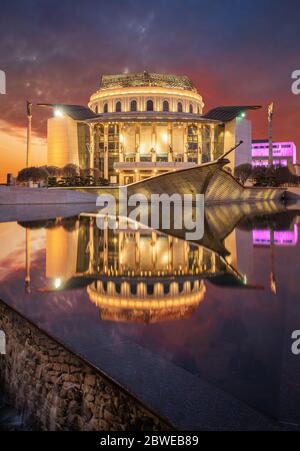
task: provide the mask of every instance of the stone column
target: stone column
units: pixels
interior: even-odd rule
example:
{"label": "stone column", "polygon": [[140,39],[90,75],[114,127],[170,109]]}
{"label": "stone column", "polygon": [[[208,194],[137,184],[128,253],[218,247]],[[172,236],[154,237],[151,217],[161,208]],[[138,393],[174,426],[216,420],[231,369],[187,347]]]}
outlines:
{"label": "stone column", "polygon": [[136,162],[140,162],[140,127],[138,124],[136,128],[135,140],[135,144],[136,154],[135,159],[136,157]]}
{"label": "stone column", "polygon": [[172,282],[170,285],[170,294],[173,296],[177,296],[179,293],[179,289],[178,282]]}
{"label": "stone column", "polygon": [[104,127],[104,177],[105,179],[109,179],[108,166],[108,128],[108,124],[105,124]]}
{"label": "stone column", "polygon": [[212,269],[213,273],[216,273],[217,268],[216,261],[216,255],[214,252],[212,255]]}
{"label": "stone column", "polygon": [[168,238],[169,244],[168,242],[169,256],[169,260],[168,264],[169,264],[168,270],[171,272],[174,271],[174,252],[176,252],[176,248],[174,248],[175,239],[173,237],[169,236]]}
{"label": "stone column", "polygon": [[90,159],[89,163],[89,167],[91,175],[93,175],[94,166],[95,150],[95,134],[94,136],[95,130],[95,124],[91,124],[89,125],[90,137],[90,142],[89,155]]}
{"label": "stone column", "polygon": [[154,273],[157,267],[157,257],[156,252],[157,236],[156,232],[152,232],[151,242],[152,248],[152,263],[153,271]]}
{"label": "stone column", "polygon": [[169,145],[168,160],[169,162],[173,162],[173,127],[171,122],[168,127],[168,145]]}
{"label": "stone column", "polygon": [[191,282],[189,281],[185,281],[184,284],[184,293],[186,294],[190,294],[191,292]]}
{"label": "stone column", "polygon": [[198,164],[201,164],[202,162],[202,125],[198,125]]}
{"label": "stone column", "polygon": [[185,241],[184,244],[184,270],[187,274],[189,267],[189,250],[190,248],[188,242]]}
{"label": "stone column", "polygon": [[140,232],[136,232],[135,237],[136,242],[135,249],[135,266],[136,272],[140,265],[141,261],[141,257],[140,252],[141,252],[140,241]]}
{"label": "stone column", "polygon": [[131,294],[130,284],[127,282],[122,282],[121,285],[121,296],[125,297],[126,298],[130,298],[132,297]]}
{"label": "stone column", "polygon": [[198,254],[198,261],[199,269],[202,270],[203,270],[204,256],[204,249],[201,245],[201,247],[199,247]]}
{"label": "stone column", "polygon": [[212,125],[210,127],[210,160],[213,161],[214,161],[215,157],[215,127],[216,126]]}
{"label": "stone column", "polygon": [[115,285],[115,283],[111,281],[109,281],[107,285],[107,295],[110,296],[115,296],[116,292]]}
{"label": "stone column", "polygon": [[[156,125],[153,125],[152,133],[152,162],[156,162],[156,154],[157,134]],[[155,151],[153,151],[154,148]]]}
{"label": "stone column", "polygon": [[141,298],[146,298],[147,296],[147,286],[145,282],[139,282],[137,285],[137,296]]}
{"label": "stone column", "polygon": [[154,285],[154,298],[160,298],[164,296],[163,284],[159,282],[156,282]]}
{"label": "stone column", "polygon": [[109,240],[109,229],[108,224],[109,220],[108,217],[105,217],[104,220],[104,224],[105,224],[103,232],[103,268],[105,273],[108,269],[108,260],[109,254],[108,250]]}
{"label": "stone column", "polygon": [[187,162],[188,160],[187,154],[188,146],[188,142],[187,138],[188,134],[188,125],[184,125],[184,129],[183,127],[184,133],[184,150],[183,148],[184,156],[184,162]]}
{"label": "stone column", "polygon": [[139,170],[136,170],[135,175],[135,182],[137,182],[141,180],[141,178]]}
{"label": "stone column", "polygon": [[88,245],[89,257],[89,274],[93,274],[94,270],[94,221],[91,217],[90,219],[89,232],[89,241]]}
{"label": "stone column", "polygon": [[124,124],[120,124],[120,138],[119,143],[120,141],[119,150],[119,162],[124,162],[124,158],[125,144],[124,145],[125,139],[125,131]]}

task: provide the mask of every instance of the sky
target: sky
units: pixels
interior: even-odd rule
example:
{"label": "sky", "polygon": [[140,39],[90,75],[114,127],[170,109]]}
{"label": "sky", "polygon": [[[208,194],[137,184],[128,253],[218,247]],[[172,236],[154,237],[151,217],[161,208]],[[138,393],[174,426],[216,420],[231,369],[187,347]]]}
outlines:
{"label": "sky", "polygon": [[[4,180],[7,172],[17,173],[25,164],[26,138],[26,99],[35,103],[69,103],[86,105],[91,94],[99,88],[101,74],[148,71],[186,75],[191,78],[203,97],[206,111],[215,106],[252,104],[263,105],[262,110],[251,113],[254,138],[267,138],[267,104],[274,101],[274,140],[294,140],[298,147],[298,158],[300,162],[300,95],[291,94],[292,72],[300,69],[300,29],[299,25],[300,5],[299,0],[102,0],[72,1],[68,0],[0,0],[0,69],[6,73],[7,95],[0,95],[0,182]],[[46,163],[47,145],[46,140],[48,111],[34,106],[33,115],[33,164],[41,165]]]}

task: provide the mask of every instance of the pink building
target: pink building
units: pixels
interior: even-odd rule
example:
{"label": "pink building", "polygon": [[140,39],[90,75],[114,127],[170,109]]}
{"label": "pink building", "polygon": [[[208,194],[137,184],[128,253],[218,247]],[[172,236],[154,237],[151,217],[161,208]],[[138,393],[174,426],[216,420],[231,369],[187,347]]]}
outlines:
{"label": "pink building", "polygon": [[272,243],[276,246],[296,246],[298,242],[298,228],[297,224],[294,224],[293,229],[289,230],[281,231],[271,231],[270,229],[258,230],[253,230],[252,234],[253,238],[253,242],[254,246],[270,246]]}
{"label": "pink building", "polygon": [[[297,164],[296,147],[295,142],[273,142],[273,164],[277,166],[286,166],[290,164]],[[261,166],[269,166],[269,144],[268,140],[253,140],[252,143],[252,167]]]}

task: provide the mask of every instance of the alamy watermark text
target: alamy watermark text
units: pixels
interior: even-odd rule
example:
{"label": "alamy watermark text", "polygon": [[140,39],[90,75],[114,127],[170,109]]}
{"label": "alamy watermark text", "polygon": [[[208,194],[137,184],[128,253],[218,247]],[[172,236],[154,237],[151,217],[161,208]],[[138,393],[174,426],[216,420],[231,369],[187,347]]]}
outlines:
{"label": "alamy watermark text", "polygon": [[0,95],[2,95],[6,94],[6,75],[4,71],[0,70]]}
{"label": "alamy watermark text", "polygon": [[118,201],[115,196],[108,194],[100,195],[97,199],[97,206],[100,210],[97,219],[97,227],[102,230],[106,228],[112,229],[116,228],[116,217],[122,218],[118,222],[118,229],[128,228],[128,220],[133,224],[140,223],[155,230],[184,230],[186,241],[201,240],[204,234],[204,195],[200,194],[186,194],[182,195],[177,193],[169,194],[165,193],[157,194],[152,194],[149,199],[142,193],[136,193],[128,196],[127,187],[120,187]]}
{"label": "alamy watermark text", "polygon": [[299,95],[300,93],[300,70],[296,70],[292,72],[291,78],[294,80],[291,87],[292,93],[295,95]]}
{"label": "alamy watermark text", "polygon": [[292,353],[297,356],[300,355],[300,330],[295,330],[292,334],[291,338],[294,340],[292,344]]}

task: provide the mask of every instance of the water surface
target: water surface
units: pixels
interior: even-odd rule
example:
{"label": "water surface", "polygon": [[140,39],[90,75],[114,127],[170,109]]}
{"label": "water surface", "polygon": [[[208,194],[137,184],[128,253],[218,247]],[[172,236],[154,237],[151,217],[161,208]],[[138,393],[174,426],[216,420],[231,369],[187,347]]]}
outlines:
{"label": "water surface", "polygon": [[[187,390],[183,380],[179,387],[172,387],[178,380],[178,374],[189,374],[228,394],[268,418],[287,423],[300,424],[300,357],[291,354],[292,332],[300,329],[299,227],[300,207],[278,208],[273,205],[247,207],[214,207],[206,212],[205,236],[200,242],[192,243],[185,241],[180,233],[154,231],[137,224],[124,230],[98,230],[94,213],[46,219],[4,222],[0,223],[0,298],[77,352],[96,363],[133,392],[140,390],[156,405],[159,397],[162,408],[169,389]],[[163,378],[168,365],[168,380],[164,380],[160,388],[143,379],[152,367]],[[178,398],[178,419],[182,407]],[[176,410],[176,399],[171,408]],[[170,375],[174,368],[174,381]]]}

